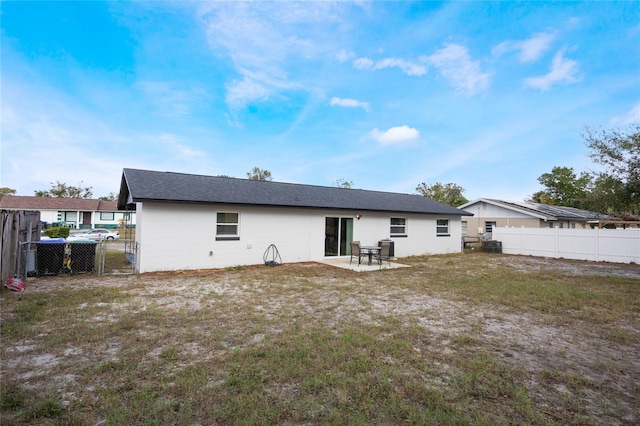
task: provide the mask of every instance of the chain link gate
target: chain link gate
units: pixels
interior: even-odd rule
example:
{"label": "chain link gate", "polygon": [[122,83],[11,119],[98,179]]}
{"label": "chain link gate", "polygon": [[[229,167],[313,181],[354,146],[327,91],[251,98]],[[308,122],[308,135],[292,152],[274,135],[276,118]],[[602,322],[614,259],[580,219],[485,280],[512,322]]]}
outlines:
{"label": "chain link gate", "polygon": [[46,239],[35,242],[27,242],[19,243],[17,250],[17,270],[15,275],[19,278],[53,276],[66,273],[70,274],[89,273],[97,275],[122,274],[135,274],[135,258],[137,254],[137,243],[132,240],[123,240],[109,241],[105,240],[93,241],[71,241],[59,238],[57,239]]}

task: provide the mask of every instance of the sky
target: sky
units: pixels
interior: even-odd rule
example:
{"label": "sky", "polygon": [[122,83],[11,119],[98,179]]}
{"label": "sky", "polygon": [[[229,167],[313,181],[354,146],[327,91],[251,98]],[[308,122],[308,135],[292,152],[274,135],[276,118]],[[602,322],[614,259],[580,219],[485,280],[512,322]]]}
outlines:
{"label": "sky", "polygon": [[94,199],[118,192],[123,167],[244,178],[255,167],[271,171],[274,181],[329,186],[345,181],[360,189],[414,193],[418,184],[453,183],[463,188],[466,199],[493,198],[520,202],[542,188],[537,179],[557,166],[573,168],[577,173],[596,170],[582,136],[586,128],[624,130],[640,119],[640,2],[490,2],[472,1],[440,2],[209,2],[167,1],[123,2],[0,2],[1,45],[0,81],[1,115],[0,187],[14,188],[18,195],[32,195],[57,183],[92,188]]}

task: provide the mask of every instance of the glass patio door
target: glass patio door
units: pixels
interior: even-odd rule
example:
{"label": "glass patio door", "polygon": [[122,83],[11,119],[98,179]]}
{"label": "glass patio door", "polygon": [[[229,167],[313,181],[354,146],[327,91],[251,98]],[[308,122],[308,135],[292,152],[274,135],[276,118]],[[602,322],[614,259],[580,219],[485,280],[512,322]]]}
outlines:
{"label": "glass patio door", "polygon": [[350,255],[350,244],[353,239],[353,218],[327,217],[325,224],[325,256],[346,256]]}

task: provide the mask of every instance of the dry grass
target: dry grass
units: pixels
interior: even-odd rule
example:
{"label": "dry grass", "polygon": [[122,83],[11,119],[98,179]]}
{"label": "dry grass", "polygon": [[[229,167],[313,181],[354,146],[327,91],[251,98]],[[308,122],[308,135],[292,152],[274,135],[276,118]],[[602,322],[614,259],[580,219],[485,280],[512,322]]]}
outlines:
{"label": "dry grass", "polygon": [[0,424],[481,424],[637,424],[640,420],[640,268],[636,265],[612,265],[481,254],[404,258],[411,268],[359,274],[314,264],[110,277],[77,276],[30,279],[24,295],[2,291]]}

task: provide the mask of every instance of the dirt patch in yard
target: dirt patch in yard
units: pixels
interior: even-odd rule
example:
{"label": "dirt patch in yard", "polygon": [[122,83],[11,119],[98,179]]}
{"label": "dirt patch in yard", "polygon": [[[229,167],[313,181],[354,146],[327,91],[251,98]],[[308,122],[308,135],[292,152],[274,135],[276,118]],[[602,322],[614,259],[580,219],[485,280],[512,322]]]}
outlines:
{"label": "dirt patch in yard", "polygon": [[636,278],[640,279],[640,266],[635,264],[628,264],[601,262],[590,262],[574,260],[527,256],[508,256],[499,258],[499,265],[508,265],[518,270],[529,272],[548,270],[555,270],[570,274],[581,275],[610,276],[614,276]]}
{"label": "dirt patch in yard", "polygon": [[[378,328],[392,339],[403,330],[409,330],[415,358],[430,362],[435,372],[424,379],[442,388],[458,384],[461,359],[492,359],[526,387],[534,418],[543,423],[592,424],[640,424],[640,304],[623,299],[640,296],[640,266],[514,256],[474,254],[403,259],[412,268],[359,274],[317,264],[283,265],[277,268],[254,267],[237,270],[163,273],[111,277],[79,276],[29,279],[24,296],[3,291],[1,325],[6,331],[27,315],[19,299],[44,294],[55,300],[61,294],[84,291],[88,300],[68,300],[67,321],[83,321],[92,325],[109,324],[121,334],[106,334],[102,341],[85,345],[83,331],[34,310],[34,320],[19,326],[30,327],[29,333],[10,332],[1,349],[3,379],[60,399],[63,409],[80,404],[97,423],[106,419],[89,409],[96,387],[114,385],[90,379],[98,364],[105,370],[125,359],[125,352],[144,349],[132,347],[132,340],[157,342],[157,347],[148,346],[139,361],[178,360],[160,375],[187,368],[190,360],[224,360],[236,351],[261,346],[289,330],[323,326],[339,332],[346,326],[356,324]],[[619,300],[607,293],[612,307],[598,301],[599,293],[613,287],[629,292]],[[483,403],[496,410],[504,406],[492,392]],[[537,276],[551,290],[533,294]],[[493,418],[499,425],[515,422],[504,407],[504,417]],[[192,318],[186,325],[178,322],[181,317]],[[212,387],[224,378],[211,377]],[[588,277],[587,285],[574,277]]]}

